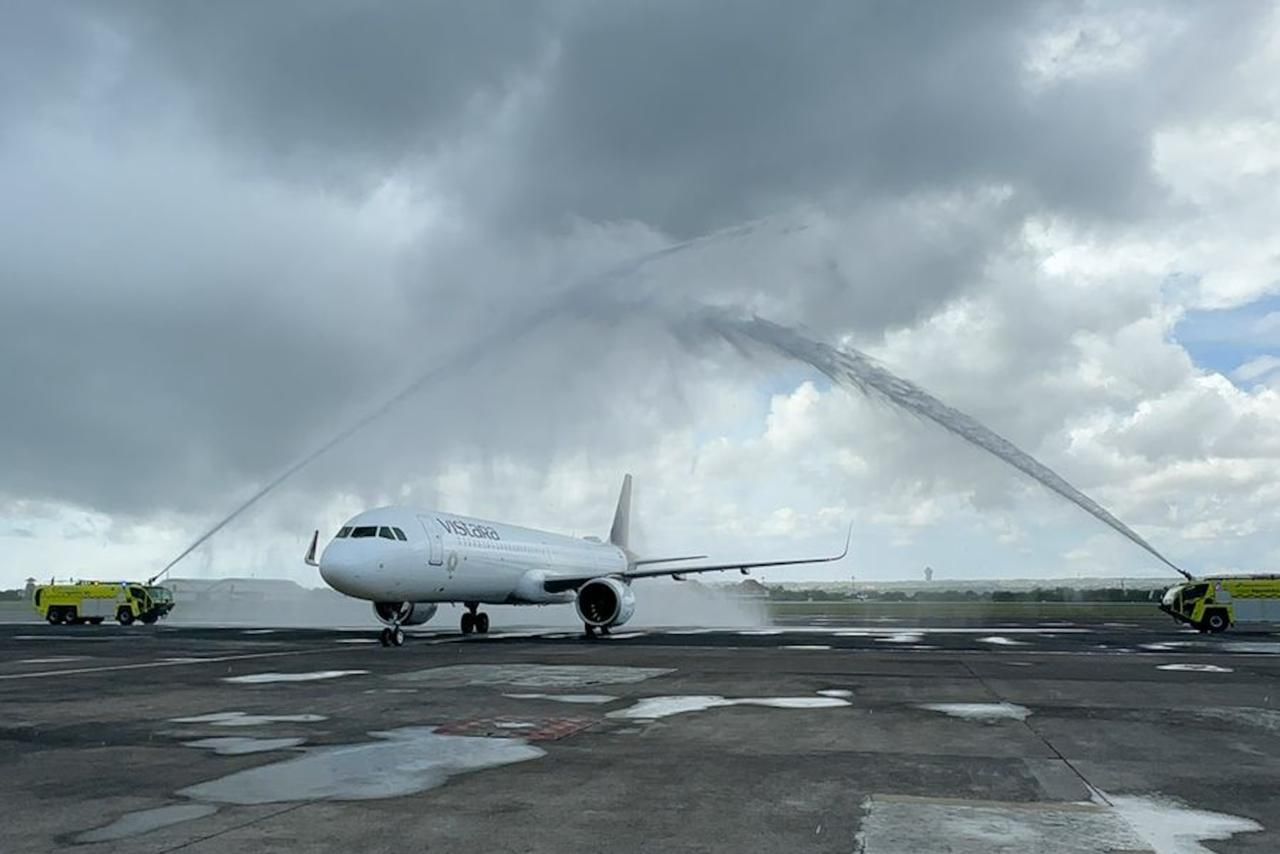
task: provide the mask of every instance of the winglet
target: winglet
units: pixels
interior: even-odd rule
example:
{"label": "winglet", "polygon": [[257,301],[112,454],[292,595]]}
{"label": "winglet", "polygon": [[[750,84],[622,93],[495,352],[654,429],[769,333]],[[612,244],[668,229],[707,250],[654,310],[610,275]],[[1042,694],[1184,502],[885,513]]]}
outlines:
{"label": "winglet", "polygon": [[314,533],[304,558],[305,564],[318,568],[319,564],[316,559],[316,555],[318,544],[318,528]]}
{"label": "winglet", "polygon": [[609,537],[610,543],[623,549],[628,549],[632,483],[632,476],[628,473],[624,477]]}

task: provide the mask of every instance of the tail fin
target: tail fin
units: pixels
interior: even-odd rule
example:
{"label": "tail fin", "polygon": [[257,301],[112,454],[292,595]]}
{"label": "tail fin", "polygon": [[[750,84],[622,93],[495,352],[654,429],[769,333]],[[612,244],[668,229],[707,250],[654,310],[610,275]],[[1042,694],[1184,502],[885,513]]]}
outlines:
{"label": "tail fin", "polygon": [[631,499],[632,477],[629,473],[624,477],[613,522],[609,536],[609,542],[625,550],[628,548]]}

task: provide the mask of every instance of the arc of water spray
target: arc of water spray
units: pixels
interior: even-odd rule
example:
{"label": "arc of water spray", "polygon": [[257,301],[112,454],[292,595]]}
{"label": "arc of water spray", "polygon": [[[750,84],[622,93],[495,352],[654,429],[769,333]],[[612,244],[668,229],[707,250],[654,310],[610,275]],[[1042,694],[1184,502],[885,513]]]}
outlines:
{"label": "arc of water spray", "polygon": [[447,361],[418,376],[367,413],[350,424],[275,476],[214,525],[206,530],[146,582],[151,585],[221,530],[313,461],[392,410],[431,381],[453,369],[468,366],[482,358],[499,344],[509,344],[532,332],[554,317],[572,309],[577,301],[595,288],[624,279],[660,259],[700,246],[744,236],[770,224],[772,218],[762,218],[733,226],[689,239],[669,244],[585,279],[565,291],[543,308],[515,316],[509,322],[499,325]]}
{"label": "arc of water spray", "polygon": [[[877,394],[898,407],[933,422],[1019,470],[1087,512],[1190,580],[1191,574],[1178,567],[1115,516],[1048,467],[975,419],[945,404],[908,380],[898,377],[855,348],[836,349],[759,316],[744,318],[718,308],[698,306],[670,321],[676,332],[710,331],[743,351],[761,347],[803,362],[829,376],[835,383],[867,395]],[[444,363],[424,373],[274,477],[194,541],[147,582],[153,583],[189,554],[311,462],[384,415],[434,379],[455,368],[471,366],[502,344],[511,344],[560,314],[581,312],[586,305],[600,307],[615,294],[592,293],[593,289],[624,280],[656,260],[703,245],[748,235],[772,221],[766,218],[668,245],[576,284],[540,310],[514,316],[509,322],[498,326]],[[640,308],[626,300],[613,302],[611,310]]]}
{"label": "arc of water spray", "polygon": [[865,354],[853,348],[838,349],[810,339],[794,330],[757,316],[741,318],[719,309],[706,309],[691,314],[686,320],[712,330],[739,349],[750,349],[746,345],[753,344],[808,364],[842,386],[869,396],[878,395],[898,407],[936,424],[1012,466],[1077,506],[1145,550],[1167,566],[1190,580],[1194,576],[1173,563],[1143,538],[1098,503],[1048,467],[972,417],[945,404],[915,384],[888,371]]}

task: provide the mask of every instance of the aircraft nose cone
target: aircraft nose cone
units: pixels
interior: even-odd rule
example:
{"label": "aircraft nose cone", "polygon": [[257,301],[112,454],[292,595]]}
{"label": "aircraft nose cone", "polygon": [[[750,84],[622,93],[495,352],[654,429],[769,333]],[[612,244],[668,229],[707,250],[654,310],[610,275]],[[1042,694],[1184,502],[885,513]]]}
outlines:
{"label": "aircraft nose cone", "polygon": [[359,579],[360,573],[357,563],[342,554],[342,550],[331,546],[324,551],[319,563],[319,569],[322,579],[333,589],[348,595],[354,595],[353,591],[359,586]]}

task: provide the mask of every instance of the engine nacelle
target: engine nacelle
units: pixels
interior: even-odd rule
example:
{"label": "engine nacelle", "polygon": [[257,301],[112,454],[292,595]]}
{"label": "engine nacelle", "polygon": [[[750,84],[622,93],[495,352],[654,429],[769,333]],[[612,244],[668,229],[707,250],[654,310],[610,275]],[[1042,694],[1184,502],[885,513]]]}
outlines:
{"label": "engine nacelle", "polygon": [[374,602],[373,607],[375,615],[379,621],[388,626],[414,626],[424,624],[434,616],[438,608],[436,603],[386,602]]}
{"label": "engine nacelle", "polygon": [[629,585],[619,579],[611,577],[600,577],[587,582],[577,591],[576,608],[584,624],[596,628],[605,628],[624,624],[633,616],[635,608],[635,596]]}

